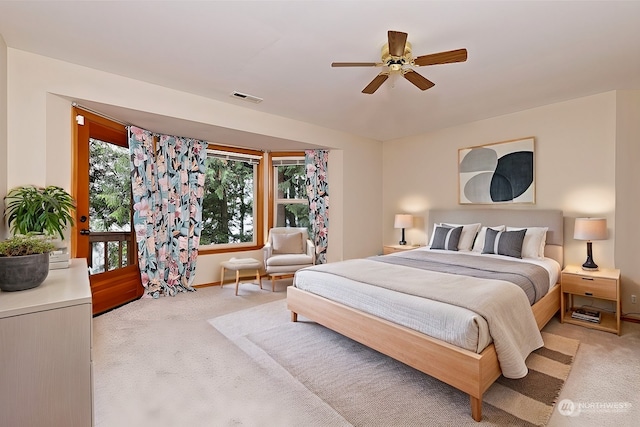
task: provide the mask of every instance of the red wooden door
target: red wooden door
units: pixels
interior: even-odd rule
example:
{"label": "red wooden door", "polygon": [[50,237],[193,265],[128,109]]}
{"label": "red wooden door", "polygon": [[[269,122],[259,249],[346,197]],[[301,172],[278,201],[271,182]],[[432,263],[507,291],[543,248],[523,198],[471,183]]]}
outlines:
{"label": "red wooden door", "polygon": [[77,203],[75,224],[72,236],[72,256],[86,258],[89,266],[94,315],[101,313],[141,297],[143,293],[137,261],[137,252],[134,229],[131,225],[131,189],[128,169],[124,167],[125,162],[129,162],[127,132],[123,125],[74,107],[74,184],[73,193]]}

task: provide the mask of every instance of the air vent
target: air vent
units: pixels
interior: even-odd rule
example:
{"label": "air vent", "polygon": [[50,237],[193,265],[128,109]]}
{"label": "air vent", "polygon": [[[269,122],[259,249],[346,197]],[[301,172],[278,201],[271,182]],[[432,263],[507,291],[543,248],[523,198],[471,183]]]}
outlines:
{"label": "air vent", "polygon": [[246,94],[240,92],[234,91],[230,96],[235,98],[254,103],[259,103],[263,101],[263,99],[258,97]]}

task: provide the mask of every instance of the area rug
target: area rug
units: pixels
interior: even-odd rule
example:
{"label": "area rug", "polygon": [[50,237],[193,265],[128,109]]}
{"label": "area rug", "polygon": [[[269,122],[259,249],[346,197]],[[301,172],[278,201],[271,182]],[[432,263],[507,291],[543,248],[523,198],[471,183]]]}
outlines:
{"label": "area rug", "polygon": [[[456,389],[339,334],[301,317],[299,322],[292,323],[284,301],[278,301],[212,319],[210,323],[272,374],[289,379],[292,386],[318,397],[353,426],[368,426],[479,425],[471,419],[469,397]],[[482,424],[536,426],[545,425],[552,413],[555,402],[568,375],[579,345],[579,341],[543,332],[545,346],[530,355],[526,362],[530,372],[524,379],[512,380],[500,377],[484,395]]]}

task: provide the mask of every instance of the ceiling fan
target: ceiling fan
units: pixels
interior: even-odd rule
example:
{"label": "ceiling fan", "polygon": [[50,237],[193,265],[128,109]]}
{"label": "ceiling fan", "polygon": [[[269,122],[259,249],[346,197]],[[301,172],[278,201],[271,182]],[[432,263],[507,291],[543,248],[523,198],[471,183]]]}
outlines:
{"label": "ceiling fan", "polygon": [[372,94],[393,74],[400,74],[410,82],[423,91],[436,85],[412,69],[413,66],[424,66],[451,63],[462,62],[467,60],[467,49],[460,49],[425,55],[414,58],[412,55],[411,45],[407,40],[408,33],[393,31],[388,31],[388,42],[382,47],[381,62],[332,62],[331,67],[387,67],[384,71],[380,72],[361,92],[367,94]]}

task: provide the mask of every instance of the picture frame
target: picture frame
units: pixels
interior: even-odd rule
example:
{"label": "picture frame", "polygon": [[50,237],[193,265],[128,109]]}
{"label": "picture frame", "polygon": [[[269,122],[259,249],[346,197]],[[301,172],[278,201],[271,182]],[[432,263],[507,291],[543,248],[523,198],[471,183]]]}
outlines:
{"label": "picture frame", "polygon": [[517,139],[458,149],[458,174],[459,180],[458,204],[535,204],[535,137],[527,137],[521,139]]}

